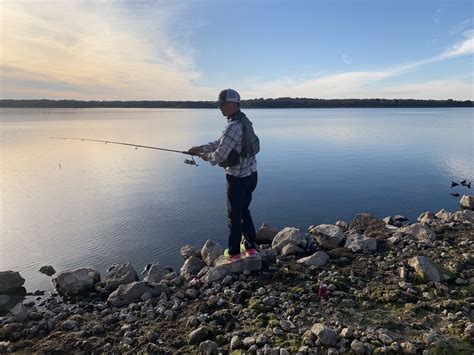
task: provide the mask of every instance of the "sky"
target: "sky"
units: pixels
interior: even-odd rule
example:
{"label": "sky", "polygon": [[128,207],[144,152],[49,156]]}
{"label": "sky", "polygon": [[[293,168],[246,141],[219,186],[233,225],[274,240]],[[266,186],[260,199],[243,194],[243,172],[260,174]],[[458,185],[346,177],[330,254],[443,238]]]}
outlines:
{"label": "sky", "polygon": [[279,97],[344,98],[381,98],[474,100],[474,2],[461,0],[232,0],[115,1],[93,0],[0,0],[0,99],[157,100],[216,100],[220,90],[230,87],[240,92],[242,99]]}

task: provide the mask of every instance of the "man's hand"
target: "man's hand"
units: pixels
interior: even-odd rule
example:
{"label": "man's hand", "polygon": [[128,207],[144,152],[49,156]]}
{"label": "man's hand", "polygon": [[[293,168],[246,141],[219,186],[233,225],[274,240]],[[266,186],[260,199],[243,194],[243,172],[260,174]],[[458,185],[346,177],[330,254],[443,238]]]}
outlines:
{"label": "man's hand", "polygon": [[199,146],[195,146],[191,148],[188,151],[188,153],[195,155],[199,155],[201,152],[201,148]]}
{"label": "man's hand", "polygon": [[205,161],[208,161],[209,159],[210,153],[199,153],[198,156]]}

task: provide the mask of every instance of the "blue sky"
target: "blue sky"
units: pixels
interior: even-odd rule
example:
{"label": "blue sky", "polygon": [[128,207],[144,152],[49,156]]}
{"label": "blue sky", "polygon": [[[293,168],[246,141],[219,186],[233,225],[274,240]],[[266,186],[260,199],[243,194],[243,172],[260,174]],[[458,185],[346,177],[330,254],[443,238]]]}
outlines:
{"label": "blue sky", "polygon": [[2,98],[35,98],[181,100],[214,100],[222,88],[232,87],[241,92],[243,98],[270,97],[367,98],[372,97],[398,98],[474,99],[473,73],[474,35],[473,1],[400,0],[269,1],[98,1],[30,1],[3,1],[1,18],[2,26],[0,86]]}

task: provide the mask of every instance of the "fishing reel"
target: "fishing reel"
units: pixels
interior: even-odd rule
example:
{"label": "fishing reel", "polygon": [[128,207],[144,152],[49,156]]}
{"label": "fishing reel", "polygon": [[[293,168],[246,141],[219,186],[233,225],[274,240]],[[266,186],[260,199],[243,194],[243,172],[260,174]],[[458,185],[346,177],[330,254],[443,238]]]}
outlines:
{"label": "fishing reel", "polygon": [[185,158],[184,163],[190,165],[198,166],[198,165],[194,159],[193,155],[191,158],[192,159],[186,159]]}

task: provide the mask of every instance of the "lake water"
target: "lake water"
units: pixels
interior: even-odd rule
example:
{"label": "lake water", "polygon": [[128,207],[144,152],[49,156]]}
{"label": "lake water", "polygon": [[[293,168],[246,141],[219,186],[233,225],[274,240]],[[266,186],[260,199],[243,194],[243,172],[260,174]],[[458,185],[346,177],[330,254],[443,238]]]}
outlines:
{"label": "lake water", "polygon": [[[74,141],[50,140],[49,136],[67,136],[121,141],[181,150],[217,139],[226,122],[217,109],[0,109],[0,175],[1,191],[0,270],[18,270],[26,280],[27,291],[50,288],[49,278],[37,271],[42,265],[51,264],[58,271],[74,267],[93,266],[103,273],[112,263],[130,261],[139,273],[146,263],[158,261],[178,269],[182,264],[179,248],[185,244],[200,246],[209,238],[227,244],[225,181],[223,170],[200,161],[198,167],[183,164],[184,155],[115,145]],[[333,223],[340,219],[351,221],[357,212],[369,212],[380,217],[402,213],[413,222],[422,211],[458,210],[459,199],[449,195],[453,191],[469,193],[466,187],[450,188],[450,180],[474,179],[474,121],[472,109],[275,109],[245,110],[260,137],[262,149],[258,156],[259,182],[251,207],[256,228],[265,221],[278,228],[293,226],[306,230],[311,224]]]}

